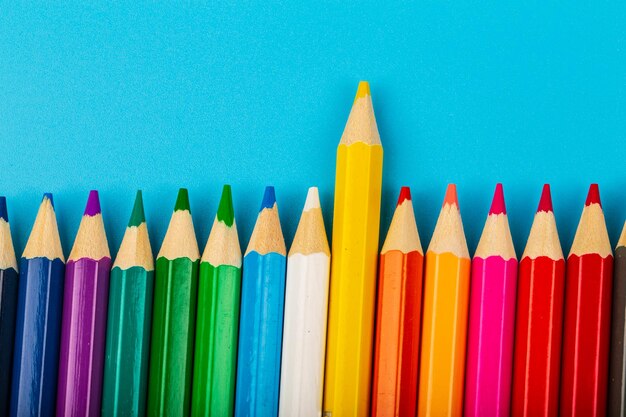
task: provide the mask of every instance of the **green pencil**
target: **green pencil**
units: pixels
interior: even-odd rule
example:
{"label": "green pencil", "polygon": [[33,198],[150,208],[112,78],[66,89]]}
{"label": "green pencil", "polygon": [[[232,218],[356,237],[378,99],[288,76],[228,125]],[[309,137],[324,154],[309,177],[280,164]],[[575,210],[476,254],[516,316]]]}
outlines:
{"label": "green pencil", "polygon": [[241,268],[242,258],[234,215],[230,185],[225,185],[223,190],[216,217],[201,260],[198,293],[198,307],[194,364],[192,407],[192,416],[232,416],[234,409],[234,396],[241,284]]}
{"label": "green pencil", "polygon": [[154,262],[145,220],[141,190],[138,190],[132,213],[110,275],[110,282],[102,407],[102,416],[144,416],[146,409],[146,399],[148,379],[148,366],[154,273]]}
{"label": "green pencil", "polygon": [[172,417],[189,415],[191,399],[192,363],[195,325],[196,303],[199,255],[200,256],[192,221],[187,189],[180,189],[172,217],[156,262],[153,318],[148,397],[148,416],[167,416]]}

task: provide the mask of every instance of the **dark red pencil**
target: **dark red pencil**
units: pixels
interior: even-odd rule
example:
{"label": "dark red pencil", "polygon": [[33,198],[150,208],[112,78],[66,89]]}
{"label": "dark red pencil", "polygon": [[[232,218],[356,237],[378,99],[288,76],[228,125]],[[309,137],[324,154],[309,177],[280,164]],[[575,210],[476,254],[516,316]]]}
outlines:
{"label": "dark red pencil", "polygon": [[608,357],[610,326],[613,257],[604,218],[597,184],[591,184],[587,199],[567,262],[567,278],[565,302],[565,320],[563,346],[560,412],[563,417],[576,416],[585,417],[604,416],[606,412],[607,390]]}
{"label": "dark red pencil", "polygon": [[558,235],[552,204],[549,185],[545,184],[519,268],[518,284],[512,402],[511,417],[556,417],[558,413],[559,389],[565,277],[565,262]]}

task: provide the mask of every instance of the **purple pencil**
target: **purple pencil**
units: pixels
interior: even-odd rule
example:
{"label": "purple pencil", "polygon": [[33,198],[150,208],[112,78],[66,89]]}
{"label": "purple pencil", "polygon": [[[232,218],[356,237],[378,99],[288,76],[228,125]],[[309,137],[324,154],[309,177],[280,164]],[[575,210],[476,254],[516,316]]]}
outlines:
{"label": "purple pencil", "polygon": [[109,281],[111,259],[103,223],[98,195],[97,191],[91,191],[66,268],[61,341],[58,376],[57,416],[73,416],[100,415],[102,382]]}

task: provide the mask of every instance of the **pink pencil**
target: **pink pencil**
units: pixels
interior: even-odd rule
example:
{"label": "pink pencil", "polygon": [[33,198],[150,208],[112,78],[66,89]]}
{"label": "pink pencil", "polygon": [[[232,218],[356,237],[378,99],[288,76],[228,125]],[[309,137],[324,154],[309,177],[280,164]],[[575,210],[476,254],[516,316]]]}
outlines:
{"label": "pink pencil", "polygon": [[490,211],[472,263],[469,328],[468,329],[468,350],[465,393],[465,417],[509,417],[512,374],[512,367],[517,271],[517,262],[507,218],[502,185],[498,183]]}

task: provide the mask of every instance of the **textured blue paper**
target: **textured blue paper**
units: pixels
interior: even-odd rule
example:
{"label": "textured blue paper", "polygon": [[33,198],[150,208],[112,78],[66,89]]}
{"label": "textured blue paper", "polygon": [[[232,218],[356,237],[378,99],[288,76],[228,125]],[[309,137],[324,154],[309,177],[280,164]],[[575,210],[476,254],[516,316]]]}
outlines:
{"label": "textured blue paper", "polygon": [[0,194],[6,195],[18,253],[23,249],[44,190],[54,193],[65,254],[69,252],[90,188],[99,188],[111,250],[116,253],[138,187],[144,190],[147,218],[155,252],[164,236],[179,186],[188,186],[200,245],[203,249],[224,182],[231,183],[241,241],[247,245],[265,185],[274,184],[287,242],[291,242],[309,185],[319,185],[327,227],[330,231],[336,148],[360,78],[370,80],[381,137],[385,147],[381,242],[385,234],[400,186],[411,185],[424,247],[430,239],[447,182],[458,182],[460,202],[471,252],[478,241],[496,181],[503,181],[516,248],[521,255],[543,182],[552,182],[556,214],[564,249],[568,251],[590,182],[599,181],[613,244],[618,237],[626,211],[626,3],[508,4],[455,1],[402,4],[375,1],[352,6],[351,2],[289,2],[197,3],[182,5],[144,4],[6,4],[0,13],[0,142],[4,159],[0,169]]}

